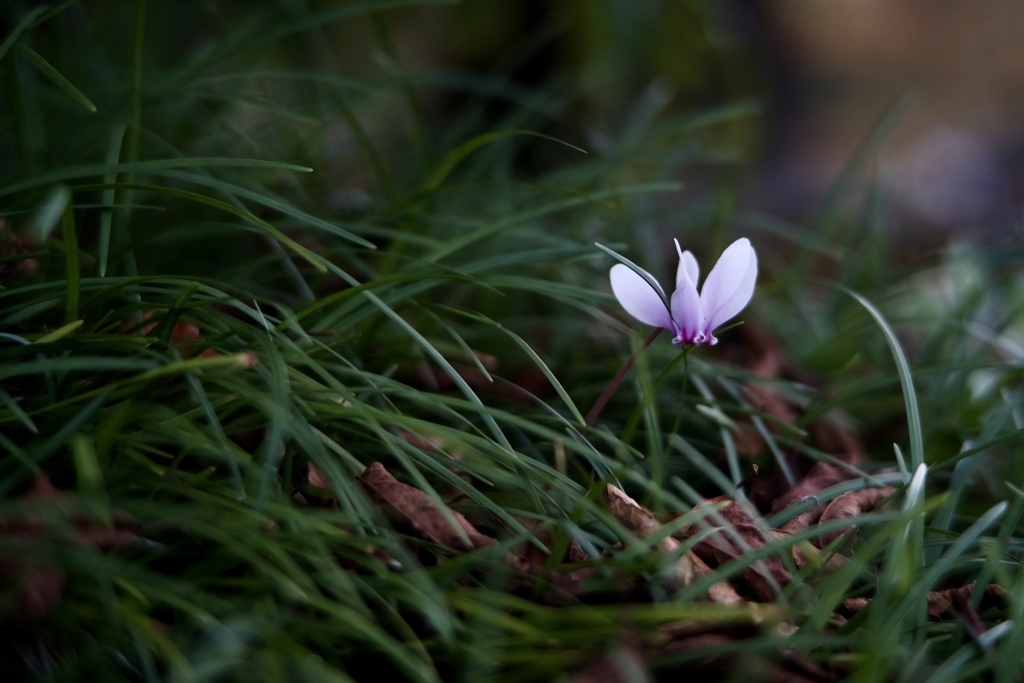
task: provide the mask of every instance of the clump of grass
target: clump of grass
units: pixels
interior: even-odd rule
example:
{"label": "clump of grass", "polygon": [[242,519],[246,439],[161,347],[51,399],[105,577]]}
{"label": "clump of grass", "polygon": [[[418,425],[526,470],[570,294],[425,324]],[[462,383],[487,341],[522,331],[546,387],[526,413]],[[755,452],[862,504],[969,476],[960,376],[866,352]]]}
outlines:
{"label": "clump of grass", "polygon": [[[647,123],[593,154],[541,133],[581,95],[567,88],[524,91],[503,116],[485,119],[490,82],[403,66],[388,27],[396,3],[175,7],[141,1],[41,8],[9,3],[0,57],[5,92],[0,150],[10,161],[0,182],[0,542],[5,668],[29,679],[230,680],[558,680],[599,665],[661,678],[724,661],[723,677],[761,666],[805,666],[833,677],[1015,678],[1020,603],[1019,286],[1013,255],[958,245],[931,263],[885,278],[886,235],[861,259],[844,259],[857,231],[828,206],[810,233],[744,214],[735,219],[772,226],[755,237],[764,275],[743,334],[681,360],[668,342],[649,347],[592,425],[583,418],[640,339],[605,289],[608,260],[592,242],[654,254],[679,225],[700,250],[709,224],[720,225],[711,241],[725,242],[729,203],[680,205],[675,177],[696,165],[732,162],[720,133],[753,113],[739,104],[693,114],[638,112]],[[720,494],[752,504],[770,471],[791,490],[816,461],[845,467],[845,478],[755,522],[773,531],[814,506],[880,484],[895,486],[887,507],[750,545],[704,574],[680,581],[677,568],[714,533],[689,527],[733,513],[703,502]],[[461,115],[440,132],[424,110],[422,89],[438,81],[467,83]],[[332,36],[361,36],[387,67],[348,71]],[[851,525],[859,532],[827,547],[821,562],[796,567],[793,549]],[[766,601],[746,581],[776,561],[794,578]],[[928,621],[936,590],[973,585],[970,604]],[[526,174],[516,156],[557,147],[561,164]],[[864,445],[855,463],[828,445],[821,424]],[[822,261],[854,295],[811,278]],[[628,491],[637,507],[617,513],[608,492]],[[981,602],[989,583],[1006,589],[1001,606]],[[394,477],[382,490],[366,483],[378,466]],[[783,356],[772,373],[753,361]],[[738,600],[713,599],[728,583]],[[788,421],[764,397],[790,407]]]}

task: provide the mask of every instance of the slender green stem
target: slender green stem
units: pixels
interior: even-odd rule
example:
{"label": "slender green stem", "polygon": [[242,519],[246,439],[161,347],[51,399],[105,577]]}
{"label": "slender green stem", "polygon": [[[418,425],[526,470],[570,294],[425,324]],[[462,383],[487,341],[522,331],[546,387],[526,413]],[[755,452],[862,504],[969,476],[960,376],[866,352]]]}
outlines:
{"label": "slender green stem", "polygon": [[62,218],[62,235],[65,254],[67,285],[66,312],[65,323],[70,323],[78,320],[81,285],[81,278],[79,258],[77,233],[74,216],[73,203],[69,197]]}
{"label": "slender green stem", "polygon": [[[681,353],[664,368],[655,381],[653,388],[644,398],[640,405],[633,411],[621,436],[623,442],[630,442],[641,418],[644,413],[658,395],[662,385],[673,372],[680,362],[685,363],[689,352],[694,346],[687,346],[682,349]],[[683,392],[684,396],[687,386],[688,374],[684,374],[684,383]]]}
{"label": "slender green stem", "polygon": [[676,411],[676,416],[673,424],[672,433],[678,433],[681,425],[681,420],[683,412],[682,407],[683,400],[687,394],[689,381],[688,352],[691,347],[687,347],[682,354],[682,361],[684,366],[683,371],[683,383],[680,395],[681,396],[680,403],[681,409]]}
{"label": "slender green stem", "polygon": [[[143,68],[146,16],[146,0],[135,0],[135,21],[132,60],[132,87],[129,120],[124,140],[123,161],[127,163],[138,161],[142,128],[143,88]],[[131,209],[134,199],[135,189],[126,189],[119,192],[118,202],[123,208],[117,210],[116,217],[117,226],[116,231],[117,246],[124,249],[124,274],[134,276],[138,274],[137,263],[133,242],[129,229]],[[135,182],[135,173],[125,174],[121,180],[126,184]]]}
{"label": "slender green stem", "polygon": [[624,364],[610,382],[589,412],[585,422],[588,427],[593,425],[611,396],[619,386],[626,375],[639,357],[662,332],[664,328],[657,328],[648,336],[639,349],[634,352]]}

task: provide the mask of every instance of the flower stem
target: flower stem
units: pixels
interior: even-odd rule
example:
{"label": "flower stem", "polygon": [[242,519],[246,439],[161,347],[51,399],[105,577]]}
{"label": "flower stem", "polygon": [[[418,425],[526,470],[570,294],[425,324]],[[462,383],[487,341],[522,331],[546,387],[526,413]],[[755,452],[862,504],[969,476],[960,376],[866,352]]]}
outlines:
{"label": "flower stem", "polygon": [[641,354],[642,354],[664,329],[659,327],[654,330],[645,340],[641,346],[630,356],[610,382],[593,406],[586,417],[585,424],[591,427],[596,421],[601,412],[608,401]]}
{"label": "flower stem", "polygon": [[[683,394],[685,395],[688,374],[687,356],[694,346],[684,346],[678,356],[664,368],[655,381],[653,388],[643,398],[639,405],[635,408],[620,435],[620,439],[625,442],[630,442],[643,414],[656,398],[662,385],[681,361],[684,365],[684,379]],[[678,431],[677,425],[672,431]]]}

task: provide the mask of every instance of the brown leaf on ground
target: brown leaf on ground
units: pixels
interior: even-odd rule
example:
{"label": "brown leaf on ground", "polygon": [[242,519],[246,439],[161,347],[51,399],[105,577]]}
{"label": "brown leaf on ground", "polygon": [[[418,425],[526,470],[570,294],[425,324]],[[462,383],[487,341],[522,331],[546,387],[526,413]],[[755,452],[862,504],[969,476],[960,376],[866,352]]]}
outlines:
{"label": "brown leaf on ground", "polygon": [[[551,557],[534,543],[529,541],[525,541],[513,548],[512,552],[525,564],[539,569],[543,569],[551,564]],[[519,518],[518,521],[527,529],[535,532],[535,538],[548,549],[554,545],[554,538],[549,529],[544,527],[538,520],[529,518]],[[581,563],[590,558],[576,539],[571,539],[565,553],[564,557],[559,558],[559,562]]]}
{"label": "brown leaf on ground", "polygon": [[[749,510],[743,505],[724,496],[701,502],[693,511],[707,510],[707,514],[701,522],[689,526],[681,532],[687,538],[701,533],[702,537],[692,550],[711,567],[718,567],[764,545],[769,539]],[[773,554],[752,563],[737,574],[735,581],[742,581],[759,600],[767,602],[773,601],[781,588],[788,584],[792,577],[784,567],[780,558]],[[714,529],[710,534],[706,529]]]}
{"label": "brown leaf on ground", "polygon": [[631,683],[638,681],[650,680],[651,676],[647,661],[647,655],[637,638],[628,638],[619,642],[610,652],[606,650],[589,664],[572,676],[571,683]]}
{"label": "brown leaf on ground", "polygon": [[[707,595],[710,601],[718,604],[731,605],[741,604],[747,602],[739,594],[730,582],[724,579],[714,583],[709,587]],[[693,559],[698,576],[702,577],[714,574],[714,570],[698,555],[694,554]]]}
{"label": "brown leaf on ground", "polygon": [[[182,354],[188,356],[193,352],[197,342],[204,342],[205,340],[198,327],[193,323],[179,318],[175,323],[168,341],[169,346],[176,346],[180,348]],[[218,352],[211,348],[206,348],[199,353],[197,357],[202,358],[214,357],[218,355]]]}
{"label": "brown leaf on ground", "polygon": [[[895,493],[895,488],[887,486],[885,487],[864,489],[845,493],[837,497],[826,507],[819,520],[819,524],[823,524],[829,521],[855,517],[872,510]],[[856,528],[852,526],[847,528],[821,534],[818,540],[818,546],[824,547],[840,536]]]}
{"label": "brown leaf on ground", "polygon": [[[928,592],[928,612],[929,620],[937,622],[947,621],[954,618],[959,618],[973,637],[977,637],[986,630],[971,603],[971,598],[975,587],[973,583],[963,586]],[[1005,590],[997,585],[991,584],[986,587],[980,606],[983,611],[992,608],[1005,609],[1008,605]],[[871,599],[862,597],[843,600],[842,607],[846,614],[851,616],[864,609],[871,603]]]}
{"label": "brown leaf on ground", "polygon": [[52,560],[50,546],[55,543],[72,543],[102,550],[116,549],[137,539],[137,524],[132,518],[119,511],[111,512],[112,525],[90,518],[91,513],[75,494],[57,490],[43,472],[34,477],[31,488],[21,499],[32,504],[52,506],[57,515],[68,519],[69,526],[55,525],[33,514],[0,518],[0,603],[6,611],[0,614],[0,620],[11,619],[20,625],[42,619],[60,603],[66,579],[65,571]]}
{"label": "brown leaf on ground", "polygon": [[562,573],[556,570],[551,570],[525,562],[515,553],[506,554],[505,560],[512,569],[519,574],[517,583],[513,587],[513,592],[534,601],[553,606],[578,605],[581,597],[588,592],[582,582],[594,571],[591,567]]}
{"label": "brown leaf on ground", "polygon": [[[948,616],[951,609],[959,610],[963,604],[970,604],[975,585],[969,584],[965,586],[930,592],[929,597],[929,616],[937,621]],[[993,608],[1003,609],[1008,606],[1005,590],[1001,586],[994,584],[989,584],[985,589],[984,594],[981,599],[980,606],[983,611]]]}
{"label": "brown leaf on ground", "polygon": [[[705,537],[694,546],[694,551],[712,567],[719,567],[763,546],[767,540],[765,534],[760,528],[747,524],[735,524],[725,528],[719,527],[717,531]],[[791,575],[784,567],[781,559],[773,554],[753,562],[741,570],[733,581],[742,581],[760,601],[767,602],[775,600],[781,588],[785,587],[792,579]]]}
{"label": "brown leaf on ground", "polygon": [[[609,509],[619,522],[628,530],[638,537],[643,538],[656,532],[660,529],[661,525],[650,511],[642,506],[620,489],[608,483],[605,490],[605,499]],[[663,547],[668,546],[673,548],[678,547],[678,542],[666,535],[663,541]]]}
{"label": "brown leaf on ground", "polygon": [[783,651],[782,656],[785,676],[774,680],[787,683],[827,683],[837,678],[808,657],[794,650],[788,649]]}
{"label": "brown leaf on ground", "polygon": [[[611,513],[626,529],[639,538],[645,538],[660,531],[661,525],[650,511],[642,506],[620,489],[608,483],[605,490],[605,500]],[[697,571],[691,553],[684,553],[679,557],[672,576],[677,588],[693,583],[697,576]],[[679,548],[679,541],[664,533],[658,544],[661,551],[666,556],[672,556]]]}
{"label": "brown leaf on ground", "polygon": [[[480,533],[461,513],[448,509],[450,519],[424,491],[398,481],[378,462],[373,462],[358,479],[376,502],[381,505],[397,524],[413,530],[422,537],[446,548],[460,551],[484,547],[497,543],[496,539]],[[452,526],[450,518],[458,525],[458,530]]]}
{"label": "brown leaf on ground", "polygon": [[773,501],[771,508],[772,514],[778,513],[794,504],[815,496],[824,489],[851,478],[849,473],[835,466],[822,462],[816,462],[805,476],[791,488]]}
{"label": "brown leaf on ground", "polygon": [[22,272],[30,274],[39,270],[40,262],[34,258],[25,258],[24,255],[36,249],[34,242],[28,237],[16,234],[9,228],[6,220],[0,218],[0,284]]}
{"label": "brown leaf on ground", "polygon": [[[198,343],[206,341],[198,327],[192,322],[179,318],[175,322],[168,340],[168,346],[178,347],[183,355],[187,356],[191,354]],[[135,333],[141,336],[146,336],[155,330],[160,323],[160,313],[152,309],[141,312],[141,324],[137,324],[131,321],[126,321],[120,328],[120,333]],[[211,348],[206,348],[196,356],[200,358],[215,357],[221,354]]]}
{"label": "brown leaf on ground", "polygon": [[[834,676],[808,658],[792,650],[786,649],[781,651],[775,661],[754,652],[745,652],[741,647],[700,658],[700,653],[712,648],[720,648],[759,636],[762,631],[755,621],[726,625],[695,621],[669,625],[659,630],[667,640],[658,647],[658,655],[676,657],[693,652],[695,657],[679,664],[673,671],[682,674],[701,674],[701,680],[735,680],[740,676],[752,682],[769,681],[776,683],[827,683],[835,680]],[[652,652],[651,661],[657,665],[659,657]]]}
{"label": "brown leaf on ground", "polygon": [[842,606],[847,616],[855,614],[865,608],[870,602],[870,598],[858,597],[856,598],[849,598],[842,601]]}
{"label": "brown leaf on ground", "polygon": [[[928,596],[928,618],[933,621],[942,621],[958,617],[971,638],[977,640],[987,629],[972,605],[973,583],[965,586],[930,592]],[[1005,609],[1008,605],[1004,589],[997,585],[991,583],[986,588],[980,604],[983,611],[993,607]]]}
{"label": "brown leaf on ground", "polygon": [[[571,568],[571,564],[580,563],[590,559],[586,553],[576,540],[572,539],[562,557],[553,558],[536,544],[530,541],[524,541],[513,548],[506,559],[516,571],[531,579],[531,585],[527,586],[531,595],[537,597],[538,581],[543,589],[540,594],[548,604],[564,604],[570,601],[565,598],[577,598],[585,592],[581,583],[596,570],[592,567]],[[554,538],[549,529],[545,528],[536,519],[522,518],[519,520],[525,528],[535,532],[535,539],[549,549],[554,547]]]}
{"label": "brown leaf on ground", "polygon": [[307,467],[307,483],[311,486],[321,489],[332,490],[332,486],[323,473],[311,460]]}
{"label": "brown leaf on ground", "polygon": [[969,635],[975,640],[985,632],[986,628],[971,604],[971,595],[973,591],[973,585],[931,592],[928,596],[928,611],[929,619],[933,621],[941,621],[946,619],[959,617]]}
{"label": "brown leaf on ground", "polygon": [[336,509],[340,507],[334,488],[322,470],[314,462],[308,461],[304,479],[300,478],[296,483],[296,487],[293,491],[293,497],[300,503]]}
{"label": "brown leaf on ground", "polygon": [[[799,570],[803,570],[809,566],[815,568],[823,568],[829,571],[834,571],[841,567],[846,560],[845,556],[835,553],[829,553],[826,557],[822,558],[823,551],[808,541],[790,545],[787,552]],[[775,540],[783,540],[791,533],[777,529],[763,530],[769,538]]]}
{"label": "brown leaf on ground", "polygon": [[[615,486],[608,484],[605,490],[605,499],[611,512],[624,527],[640,539],[659,532],[661,525],[652,513]],[[692,550],[682,553],[677,561],[673,575],[676,589],[689,585],[698,579],[712,573],[710,566]],[[715,583],[708,591],[708,599],[721,604],[738,604],[744,601],[730,584],[724,580]],[[660,550],[667,556],[678,554],[680,543],[670,535],[664,535],[659,544]]]}
{"label": "brown leaf on ground", "polygon": [[[89,518],[93,513],[83,505],[81,500],[76,494],[56,489],[44,473],[40,473],[34,479],[31,489],[23,496],[22,500],[52,504],[61,514],[73,521],[74,531],[69,540],[103,550],[115,549],[133,542],[137,537],[138,524],[134,518],[120,510],[109,511],[111,525]],[[26,530],[30,533],[49,531],[45,529],[42,521],[33,517],[28,517],[22,520],[0,520],[0,529]]]}
{"label": "brown leaf on ground", "polygon": [[[819,492],[833,485],[849,479],[850,475],[839,468],[823,462],[817,462],[811,469],[797,484],[773,501],[770,513],[775,514],[807,499],[814,499]],[[827,506],[822,503],[809,509],[785,523],[780,529],[789,532],[795,532],[817,522]]]}

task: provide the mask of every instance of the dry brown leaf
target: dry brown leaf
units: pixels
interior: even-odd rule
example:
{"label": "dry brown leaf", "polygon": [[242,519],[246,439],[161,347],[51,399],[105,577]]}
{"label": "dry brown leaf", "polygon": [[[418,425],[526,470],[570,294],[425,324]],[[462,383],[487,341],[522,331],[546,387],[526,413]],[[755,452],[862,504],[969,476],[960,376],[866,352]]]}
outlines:
{"label": "dry brown leaf", "polygon": [[842,601],[842,606],[849,616],[863,610],[870,602],[870,599],[862,597],[856,598],[849,598]]}
{"label": "dry brown leaf", "polygon": [[323,473],[311,460],[307,467],[307,481],[309,485],[321,489],[332,490],[332,486]]}
{"label": "dry brown leaf", "polygon": [[[178,347],[183,355],[187,356],[191,354],[198,342],[204,342],[205,340],[198,327],[192,322],[179,318],[175,322],[168,340],[168,346]],[[122,324],[119,331],[123,333],[135,333],[141,336],[149,335],[160,323],[159,312],[153,309],[149,309],[141,312],[141,325],[131,321],[127,321]],[[216,357],[221,354],[211,348],[206,348],[196,356],[202,358]]]}
{"label": "dry brown leaf", "polygon": [[[693,511],[700,511],[704,508],[715,508],[714,512],[709,512],[702,521],[686,528],[681,533],[687,537],[702,533],[702,538],[694,547],[693,551],[711,567],[718,567],[745,554],[750,550],[759,548],[767,542],[767,537],[750,512],[741,505],[725,496],[719,496],[696,505]],[[747,566],[737,575],[737,579],[745,583],[759,600],[769,602],[774,600],[780,588],[788,584],[792,577],[784,567],[780,558],[772,554]],[[709,535],[703,531],[708,528],[715,530]]]}
{"label": "dry brown leaf", "polygon": [[572,683],[631,683],[638,680],[651,680],[649,668],[647,664],[647,655],[636,637],[624,639],[610,652],[606,650],[590,664],[572,676]]}
{"label": "dry brown leaf", "polygon": [[[522,562],[539,570],[548,567],[551,557],[534,543],[529,541],[525,541],[511,550]],[[542,525],[540,521],[530,518],[517,518],[524,528],[535,532],[536,539],[547,548],[551,548],[554,540],[550,531]],[[590,558],[576,539],[571,539],[569,546],[566,551],[566,557],[560,558],[571,563],[577,563],[585,561]]]}
{"label": "dry brown leaf", "polygon": [[771,511],[773,515],[807,498],[815,496],[824,489],[850,478],[850,474],[843,470],[830,464],[818,461],[814,464],[807,474],[792,487],[772,502]]}
{"label": "dry brown leaf", "polygon": [[[945,621],[959,616],[974,638],[984,632],[985,628],[973,607],[971,599],[975,587],[973,583],[963,586],[928,592],[928,616],[931,621]],[[1003,609],[1007,607],[1006,592],[1001,586],[989,584],[981,600],[981,609],[999,608]],[[852,598],[843,601],[842,606],[847,614],[852,615],[867,607],[872,601],[868,598]]]}
{"label": "dry brown leaf", "polygon": [[[788,649],[781,651],[776,662],[752,652],[745,652],[742,648],[686,661],[678,671],[681,680],[689,680],[688,675],[699,674],[702,680],[737,680],[741,675],[744,680],[790,683],[826,683],[836,680],[834,676],[806,657]],[[684,653],[695,653],[740,642],[760,635],[760,629],[755,621],[745,623],[724,625],[691,620],[686,622],[667,626],[658,630],[668,640],[657,649],[660,655],[678,655]],[[652,654],[651,660],[657,663],[657,656]]]}
{"label": "dry brown leaf", "polygon": [[[137,537],[138,524],[134,518],[120,510],[110,511],[112,525],[106,525],[94,519],[87,518],[89,514],[76,494],[56,489],[44,472],[35,476],[31,489],[22,498],[27,501],[45,502],[51,504],[65,516],[72,520],[75,531],[69,540],[103,550],[114,549],[133,542]],[[42,521],[30,517],[22,520],[0,520],[0,530],[9,530],[15,533],[25,532],[29,535],[48,533]]]}
{"label": "dry brown leaf", "polygon": [[[722,529],[705,537],[694,546],[695,552],[711,566],[716,567],[723,565],[747,553],[751,549],[757,549],[766,543],[765,533],[759,528],[748,524],[733,524],[731,528],[732,534]],[[741,570],[736,579],[745,583],[759,600],[766,602],[774,601],[780,589],[786,586],[792,580],[792,576],[784,567],[780,558],[774,555],[770,555],[750,564]],[[746,547],[738,542],[736,536],[741,538]]]}
{"label": "dry brown leaf", "polygon": [[[0,283],[5,281],[23,272],[31,274],[39,270],[40,262],[34,258],[26,258],[22,256],[32,251],[37,247],[30,238],[16,234],[9,229],[6,220],[0,218]],[[21,257],[20,259],[8,257]]]}
{"label": "dry brown leaf", "polygon": [[[955,615],[959,615],[967,621],[970,628],[980,627],[980,631],[973,635],[978,635],[985,630],[973,607],[971,600],[975,586],[973,583],[965,586],[930,592],[928,596],[928,610],[929,618],[936,621],[947,619]],[[991,583],[986,588],[979,605],[983,611],[992,608],[1004,609],[1008,606],[1005,590],[1000,586]]]}
{"label": "dry brown leaf", "polygon": [[930,592],[928,596],[928,610],[929,620],[940,621],[951,618],[959,617],[971,637],[976,639],[985,632],[986,628],[971,604],[971,595],[973,591],[973,584],[960,587]]}
{"label": "dry brown leaf", "polygon": [[364,471],[359,480],[378,504],[382,505],[396,523],[414,530],[422,537],[446,548],[459,551],[484,547],[497,543],[496,539],[480,533],[461,513],[448,509],[459,529],[454,528],[449,519],[423,491],[398,481],[378,462],[374,462]]}
{"label": "dry brown leaf", "polygon": [[[592,567],[580,567],[572,569],[565,566],[565,561],[572,563],[580,563],[590,559],[578,542],[572,538],[564,556],[553,562],[551,556],[532,542],[526,541],[514,547],[506,559],[517,572],[536,580],[550,590],[543,590],[540,595],[548,604],[565,604],[568,598],[577,598],[585,593],[583,582],[596,570]],[[535,538],[548,549],[552,548],[554,540],[549,530],[543,527],[538,520],[527,518],[519,518],[520,523],[526,528],[535,532]],[[537,597],[536,581],[529,588],[531,595]]]}
{"label": "dry brown leaf", "polygon": [[[855,517],[872,510],[895,493],[894,487],[885,487],[865,489],[845,493],[839,496],[828,505],[820,517],[819,524],[834,520]],[[840,536],[855,528],[851,526],[846,528],[822,534],[818,540],[819,547],[824,547]]]}
{"label": "dry brown leaf", "polygon": [[60,602],[66,578],[65,572],[48,558],[45,545],[56,541],[88,546],[100,550],[114,549],[133,542],[137,537],[135,520],[118,510],[111,513],[113,525],[106,525],[89,518],[76,495],[56,489],[43,472],[34,477],[31,488],[21,500],[51,505],[71,522],[74,530],[70,533],[64,528],[56,529],[45,521],[33,515],[0,519],[0,544],[4,548],[0,560],[0,580],[3,584],[4,601],[8,611],[0,616],[23,624],[38,620],[50,612]]}
{"label": "dry brown leaf", "polygon": [[[626,529],[639,538],[644,538],[654,534],[660,530],[661,526],[652,513],[615,486],[608,483],[605,490],[605,499],[610,511]],[[697,572],[691,552],[680,555],[673,573],[676,588],[692,584],[696,580]],[[666,534],[659,542],[659,547],[664,555],[670,556],[678,550],[680,544],[677,540]]]}
{"label": "dry brown leaf", "polygon": [[[821,557],[823,551],[806,541],[789,546],[789,553],[798,569],[802,570],[808,567],[822,568],[828,571],[834,571],[841,567],[847,558],[837,553],[829,553],[824,562]],[[766,536],[776,540],[786,539],[791,533],[782,530],[774,529],[765,530]]]}
{"label": "dry brown leaf", "polygon": [[[533,542],[526,540],[511,548],[504,559],[519,575],[512,591],[521,591],[531,599],[555,606],[579,603],[579,598],[587,592],[582,583],[597,570],[593,566],[573,567],[565,563],[577,564],[590,559],[578,542],[573,538],[561,557],[553,558],[550,554]],[[547,549],[553,549],[554,540],[550,530],[538,520],[531,518],[517,518],[521,525],[533,533],[534,538]]]}
{"label": "dry brown leaf", "polygon": [[[638,537],[643,538],[658,532],[661,526],[652,513],[615,486],[608,484],[605,491],[605,499],[612,513],[626,529]],[[689,585],[698,579],[713,573],[706,562],[693,551],[689,550],[682,554],[677,562],[673,577],[677,588]],[[725,580],[714,583],[708,590],[708,599],[721,604],[737,604],[745,602],[730,584]],[[678,553],[680,542],[667,534],[658,544],[664,554],[670,556]]]}
{"label": "dry brown leaf", "polygon": [[[608,484],[605,490],[605,499],[613,516],[631,532],[638,537],[642,538],[652,534],[659,530],[661,526],[652,513],[614,485]],[[667,535],[662,542],[663,549],[674,548],[678,547],[678,542]]]}
{"label": "dry brown leaf", "polygon": [[[847,472],[827,463],[817,462],[811,469],[797,484],[773,501],[770,511],[775,514],[793,505],[814,497],[822,490],[851,478]],[[817,522],[827,506],[824,504],[819,504],[804,512],[784,524],[781,529],[788,532],[795,532]]]}
{"label": "dry brown leaf", "polygon": [[314,462],[308,461],[304,487],[300,490],[295,490],[293,494],[302,503],[337,509],[341,505],[337,498],[335,490],[330,481],[321,469]]}

